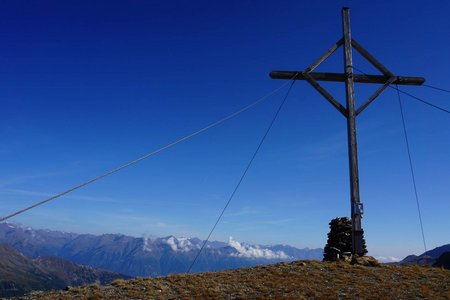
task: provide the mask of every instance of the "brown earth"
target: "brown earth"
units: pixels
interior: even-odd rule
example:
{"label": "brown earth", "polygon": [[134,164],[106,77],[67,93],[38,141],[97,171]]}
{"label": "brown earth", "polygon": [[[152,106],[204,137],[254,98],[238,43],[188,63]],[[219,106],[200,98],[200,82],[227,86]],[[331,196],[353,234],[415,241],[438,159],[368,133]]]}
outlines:
{"label": "brown earth", "polygon": [[276,299],[450,299],[450,270],[425,266],[405,266],[383,265],[376,267],[369,267],[340,262],[297,261],[289,263],[280,263],[272,265],[226,271],[195,274],[181,274],[158,278],[139,278],[128,280],[117,280],[106,286],[92,285],[75,288],[70,288],[66,291],[35,292],[19,299],[265,299],[269,298]]}

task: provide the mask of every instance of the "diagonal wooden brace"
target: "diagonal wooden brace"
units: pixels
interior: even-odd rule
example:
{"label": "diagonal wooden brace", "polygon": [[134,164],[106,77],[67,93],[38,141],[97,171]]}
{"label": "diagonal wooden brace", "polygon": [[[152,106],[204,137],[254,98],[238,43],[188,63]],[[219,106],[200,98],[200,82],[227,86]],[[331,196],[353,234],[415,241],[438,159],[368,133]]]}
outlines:
{"label": "diagonal wooden brace", "polygon": [[397,76],[393,76],[387,80],[378,90],[367,99],[365,103],[358,108],[355,113],[356,115],[357,116],[381,94],[388,86],[397,80]]}
{"label": "diagonal wooden brace", "polygon": [[339,40],[331,47],[318,59],[305,70],[304,72],[309,73],[313,71],[315,69],[332,54],[342,45],[344,41],[342,37],[340,40]]}
{"label": "diagonal wooden brace", "polygon": [[391,72],[373,56],[364,48],[352,38],[351,41],[351,45],[368,61],[374,66],[382,73],[386,76],[390,77],[394,76],[392,72]]}
{"label": "diagonal wooden brace", "polygon": [[312,85],[321,95],[325,97],[328,102],[333,106],[345,117],[349,116],[348,115],[347,109],[341,104],[330,94],[315,80],[308,74],[310,73],[303,72],[302,74],[306,81]]}

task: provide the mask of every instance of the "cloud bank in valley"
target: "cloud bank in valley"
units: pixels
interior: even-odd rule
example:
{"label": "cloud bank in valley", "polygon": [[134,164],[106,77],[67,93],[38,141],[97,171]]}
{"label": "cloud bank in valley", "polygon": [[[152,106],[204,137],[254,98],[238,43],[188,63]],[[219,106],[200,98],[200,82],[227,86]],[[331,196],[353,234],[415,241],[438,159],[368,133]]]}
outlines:
{"label": "cloud bank in valley", "polygon": [[282,251],[275,251],[268,249],[262,248],[258,245],[253,246],[238,242],[231,237],[229,237],[229,245],[235,249],[239,252],[233,256],[240,257],[255,258],[276,259],[287,259],[291,258]]}

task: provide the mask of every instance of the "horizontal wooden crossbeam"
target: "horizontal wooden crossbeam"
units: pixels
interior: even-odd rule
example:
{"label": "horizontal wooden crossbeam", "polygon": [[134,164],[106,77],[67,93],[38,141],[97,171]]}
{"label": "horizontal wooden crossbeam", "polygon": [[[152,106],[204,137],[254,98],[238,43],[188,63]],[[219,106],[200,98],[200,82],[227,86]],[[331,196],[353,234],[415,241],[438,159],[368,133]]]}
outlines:
{"label": "horizontal wooden crossbeam", "polygon": [[[307,74],[309,74],[314,80],[319,81],[345,82],[346,75],[342,73],[316,72],[311,72]],[[383,75],[373,75],[357,74],[353,74],[353,78],[354,82],[365,83],[371,83],[384,84],[391,78]],[[300,71],[272,71],[269,76],[273,79],[282,79],[307,80],[307,77]],[[421,77],[399,76],[395,76],[395,80],[392,81],[391,84],[406,85],[421,85],[425,82],[425,78]]]}

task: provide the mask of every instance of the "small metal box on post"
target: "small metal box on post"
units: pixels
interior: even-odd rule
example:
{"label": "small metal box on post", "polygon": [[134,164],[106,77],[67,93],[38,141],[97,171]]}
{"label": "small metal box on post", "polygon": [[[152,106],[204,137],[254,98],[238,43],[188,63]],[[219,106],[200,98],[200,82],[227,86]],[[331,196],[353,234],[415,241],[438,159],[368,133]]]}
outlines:
{"label": "small metal box on post", "polygon": [[[391,84],[402,85],[422,85],[425,81],[423,77],[396,76],[385,67],[366,50],[351,37],[349,8],[342,8],[342,21],[343,37],[339,40],[316,61],[303,71],[272,71],[269,76],[274,79],[305,80],[309,83],[333,106],[347,119],[348,152],[349,157],[350,189],[351,214],[352,226],[352,254],[364,255],[363,242],[363,233],[361,221],[363,212],[363,205],[360,200],[359,183],[356,129],[356,117],[369,105]],[[313,72],[318,66],[341,46],[344,46],[344,73],[333,73]],[[382,73],[382,75],[353,74],[352,50],[354,47],[363,57]],[[354,82],[382,84],[357,110],[355,106],[354,86]],[[324,81],[344,82],[346,91],[346,108],[340,103],[317,82]]]}

